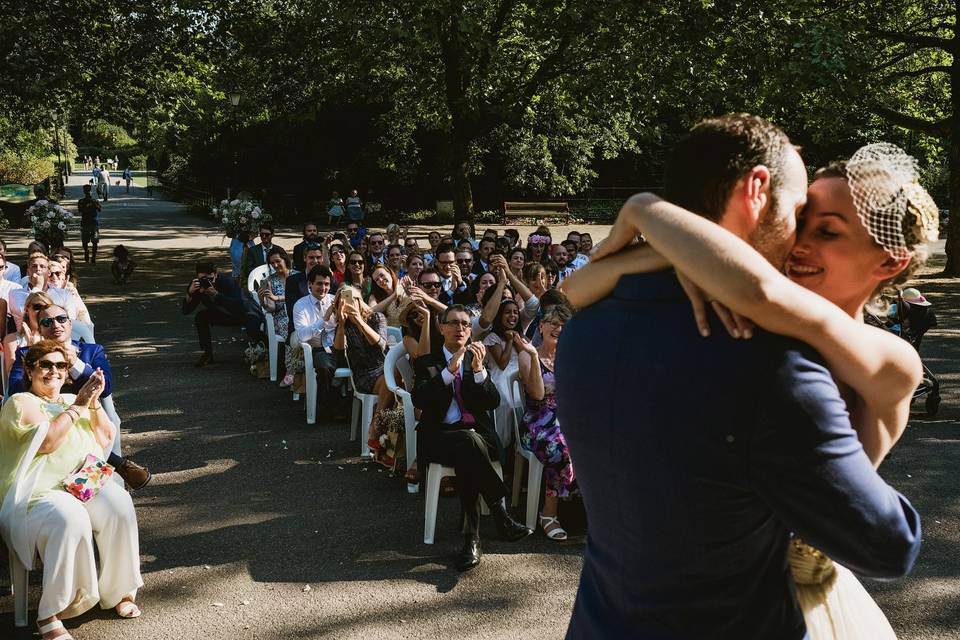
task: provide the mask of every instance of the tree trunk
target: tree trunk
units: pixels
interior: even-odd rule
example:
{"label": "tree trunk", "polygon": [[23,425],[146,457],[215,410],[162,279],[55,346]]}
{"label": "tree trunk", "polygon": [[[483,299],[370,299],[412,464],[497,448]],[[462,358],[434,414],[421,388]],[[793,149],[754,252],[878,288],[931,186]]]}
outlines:
{"label": "tree trunk", "polygon": [[469,142],[460,134],[455,131],[450,140],[450,172],[454,217],[455,221],[465,220],[474,223],[474,210],[470,177],[470,163]]}
{"label": "tree trunk", "polygon": [[[949,170],[950,212],[947,232],[946,253],[947,260],[943,275],[950,276],[960,275],[960,55],[955,54],[952,61],[950,77],[951,81],[951,127],[949,141]],[[954,44],[960,43],[960,32],[954,38]],[[956,9],[960,15],[960,5]]]}

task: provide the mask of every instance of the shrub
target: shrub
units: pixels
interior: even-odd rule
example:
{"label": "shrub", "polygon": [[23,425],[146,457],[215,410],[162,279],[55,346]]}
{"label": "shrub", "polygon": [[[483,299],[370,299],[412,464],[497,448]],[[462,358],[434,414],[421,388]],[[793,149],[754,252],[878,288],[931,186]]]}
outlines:
{"label": "shrub", "polygon": [[136,146],[137,142],[128,134],[126,130],[119,126],[111,124],[103,120],[95,120],[85,127],[81,138],[84,145],[114,149],[119,149]]}
{"label": "shrub", "polygon": [[26,155],[21,157],[11,151],[5,151],[0,154],[0,184],[15,183],[31,185],[41,182],[55,172],[53,162],[48,158]]}
{"label": "shrub", "polygon": [[134,170],[145,170],[147,167],[147,156],[143,154],[139,154],[127,158],[130,167]]}

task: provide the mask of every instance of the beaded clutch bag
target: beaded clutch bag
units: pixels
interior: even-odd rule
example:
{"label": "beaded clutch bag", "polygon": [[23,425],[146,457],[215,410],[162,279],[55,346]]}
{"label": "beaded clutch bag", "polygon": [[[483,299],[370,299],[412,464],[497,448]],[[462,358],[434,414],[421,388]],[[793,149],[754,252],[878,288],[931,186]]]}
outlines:
{"label": "beaded clutch bag", "polygon": [[107,481],[111,479],[114,473],[114,468],[103,460],[91,454],[87,454],[85,460],[78,471],[68,475],[61,483],[66,491],[82,502],[86,502],[97,495]]}

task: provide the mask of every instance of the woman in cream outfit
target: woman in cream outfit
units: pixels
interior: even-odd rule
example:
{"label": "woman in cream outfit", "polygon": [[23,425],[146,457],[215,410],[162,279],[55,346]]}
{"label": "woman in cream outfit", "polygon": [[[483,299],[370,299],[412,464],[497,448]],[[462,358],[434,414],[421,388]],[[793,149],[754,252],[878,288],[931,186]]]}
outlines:
{"label": "woman in cream outfit", "polygon": [[[133,601],[143,582],[140,573],[138,531],[135,511],[129,494],[110,480],[95,497],[83,503],[63,489],[62,480],[79,468],[89,453],[103,460],[105,451],[112,443],[114,427],[98,400],[104,388],[103,372],[98,369],[76,395],[59,393],[67,377],[68,355],[64,345],[45,339],[27,350],[24,365],[31,391],[13,395],[0,410],[0,495],[4,496],[0,514],[0,532],[10,548],[24,566],[32,567],[36,557],[42,562],[43,586],[38,611],[38,626],[44,640],[69,640],[60,620],[77,616],[99,603],[102,609],[115,608],[120,617],[136,617],[141,613]],[[101,566],[99,577],[94,558],[94,539],[99,551]]]}

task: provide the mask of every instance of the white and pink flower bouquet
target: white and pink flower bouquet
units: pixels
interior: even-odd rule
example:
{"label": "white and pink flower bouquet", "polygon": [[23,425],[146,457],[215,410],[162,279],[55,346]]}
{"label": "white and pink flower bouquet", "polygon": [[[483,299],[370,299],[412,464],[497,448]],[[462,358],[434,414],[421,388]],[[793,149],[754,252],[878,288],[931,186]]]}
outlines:
{"label": "white and pink flower bouquet", "polygon": [[41,199],[27,209],[27,213],[35,239],[50,247],[63,245],[69,225],[74,216],[69,211],[53,200]]}
{"label": "white and pink flower bouquet", "polygon": [[222,200],[219,205],[212,208],[211,214],[219,220],[221,229],[225,235],[232,238],[236,237],[242,232],[247,232],[252,236],[256,236],[260,224],[272,221],[272,216],[264,211],[260,203],[252,200],[235,200]]}

